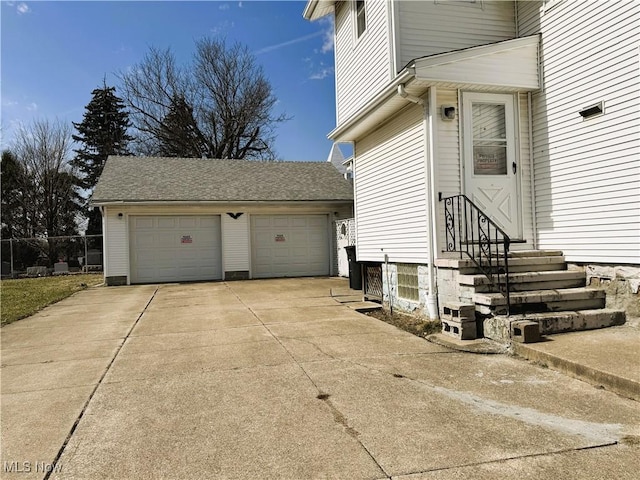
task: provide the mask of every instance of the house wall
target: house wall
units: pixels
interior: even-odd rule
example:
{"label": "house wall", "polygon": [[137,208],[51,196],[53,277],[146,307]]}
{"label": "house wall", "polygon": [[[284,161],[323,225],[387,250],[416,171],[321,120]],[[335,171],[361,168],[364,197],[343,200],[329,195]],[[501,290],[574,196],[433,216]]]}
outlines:
{"label": "house wall", "polygon": [[383,262],[386,253],[390,262],[404,262],[411,263],[428,262],[427,205],[425,175],[425,132],[424,111],[422,106],[411,104],[387,123],[355,143],[355,203],[357,223],[356,230],[357,257],[359,261]]}
{"label": "house wall", "polygon": [[337,125],[339,126],[378,93],[392,78],[389,11],[390,7],[387,1],[366,1],[366,13],[367,29],[360,38],[356,38],[354,1],[337,3],[335,15],[335,52]]}
{"label": "house wall", "polygon": [[[353,217],[353,208],[349,205],[311,204],[303,205],[231,205],[131,205],[105,206],[103,210],[104,274],[108,285],[128,284],[130,280],[129,235],[128,225],[130,215],[221,215],[223,275],[225,279],[249,278],[251,252],[249,227],[251,214],[325,214],[331,220]],[[235,220],[225,213],[229,211],[245,213]],[[334,244],[334,239],[327,238],[327,242]],[[329,232],[333,230],[329,225]],[[122,212],[122,217],[117,216]]]}
{"label": "house wall", "polygon": [[395,68],[397,73],[413,59],[426,56],[515,38],[515,11],[513,2],[505,1],[480,1],[476,2],[462,1],[403,1],[394,0],[394,9],[396,26],[395,30],[397,39]]}
{"label": "house wall", "polygon": [[222,256],[224,279],[249,278],[251,249],[250,246],[249,215],[244,214],[236,219],[225,214],[221,216],[222,242]]}
{"label": "house wall", "polygon": [[[129,273],[128,219],[124,215],[123,210],[115,208],[105,208],[103,211],[103,240],[104,262],[104,273],[105,279],[112,279],[106,284],[126,284]],[[118,216],[119,212],[123,214],[121,217]]]}
{"label": "house wall", "polygon": [[[562,249],[568,261],[586,263],[640,264],[640,162],[640,91],[640,74],[639,45],[640,3],[634,0],[612,2],[588,1],[518,2],[519,36],[541,32],[541,56],[544,89],[533,95],[533,135],[536,213],[539,248]],[[601,101],[605,102],[605,115],[583,121],[578,112],[585,107]]]}

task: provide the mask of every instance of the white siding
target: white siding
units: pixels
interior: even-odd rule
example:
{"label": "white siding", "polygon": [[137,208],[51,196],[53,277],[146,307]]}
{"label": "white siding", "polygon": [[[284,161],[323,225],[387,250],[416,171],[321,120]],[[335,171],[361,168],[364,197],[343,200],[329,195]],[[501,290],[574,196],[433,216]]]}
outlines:
{"label": "white siding", "polygon": [[[603,263],[640,263],[640,119],[640,64],[639,59],[640,25],[640,3],[633,0],[615,2],[609,1],[557,2],[545,12],[541,3],[520,3],[518,13],[521,35],[533,34],[538,24],[542,33],[543,91],[534,94],[534,157],[537,225],[540,248],[562,249],[569,261]],[[601,100],[605,102],[605,115],[583,121],[578,111]]]}
{"label": "white siding", "polygon": [[336,9],[335,28],[336,32],[335,53],[337,112],[337,125],[339,126],[370,100],[387,84],[391,81],[391,49],[389,37],[390,25],[387,1],[367,1],[366,6],[366,14],[367,26],[365,33],[356,40],[353,6],[353,2],[345,2],[337,4]]}
{"label": "white siding", "polygon": [[[461,194],[461,168],[459,137],[459,119],[460,121],[457,90],[437,90],[437,100],[438,112],[443,105],[451,105],[456,107],[456,118],[451,121],[443,121],[439,115],[435,122],[437,128],[436,149],[437,180],[436,185],[437,192],[441,192],[443,197]],[[445,228],[444,203],[440,201],[438,211],[438,235],[439,251],[445,248]]]}
{"label": "white siding", "polygon": [[226,214],[221,215],[222,223],[222,250],[223,272],[242,271],[250,271],[249,221],[249,215],[243,214],[239,218],[235,219]]}
{"label": "white siding", "polygon": [[430,1],[396,1],[400,28],[396,29],[399,43],[396,70],[400,70],[412,60],[420,57],[497,42],[515,37],[515,14],[513,2],[501,1],[479,1],[474,3],[461,1]]}
{"label": "white siding", "polygon": [[513,244],[510,250],[527,249],[533,249],[535,246],[535,240],[533,212],[534,208],[533,204],[532,167],[530,151],[530,137],[528,103],[528,94],[519,94],[517,97],[517,103],[516,107],[519,111],[518,152],[517,150],[520,185],[521,209],[523,228],[523,238],[527,242],[524,244]]}
{"label": "white siding", "polygon": [[355,186],[356,190],[357,252],[359,261],[383,261],[386,253],[390,262],[428,263],[428,238],[425,170],[425,128],[423,107],[413,105],[404,110],[395,118],[357,143],[355,147]]}
{"label": "white siding", "polygon": [[104,227],[105,277],[127,276],[129,273],[129,263],[128,226],[128,220],[124,213],[122,217],[117,216],[125,210],[114,207],[105,207]]}

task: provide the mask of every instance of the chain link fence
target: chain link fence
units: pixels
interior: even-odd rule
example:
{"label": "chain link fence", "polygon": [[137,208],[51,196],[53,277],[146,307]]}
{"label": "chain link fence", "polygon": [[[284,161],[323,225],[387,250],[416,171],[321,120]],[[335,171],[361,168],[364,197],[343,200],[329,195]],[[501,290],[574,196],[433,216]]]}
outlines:
{"label": "chain link fence", "polygon": [[3,278],[18,278],[22,276],[42,276],[56,274],[95,271],[102,271],[104,261],[102,235],[88,235],[86,236],[64,236],[33,238],[14,238],[1,240],[1,259],[2,263],[1,274]]}

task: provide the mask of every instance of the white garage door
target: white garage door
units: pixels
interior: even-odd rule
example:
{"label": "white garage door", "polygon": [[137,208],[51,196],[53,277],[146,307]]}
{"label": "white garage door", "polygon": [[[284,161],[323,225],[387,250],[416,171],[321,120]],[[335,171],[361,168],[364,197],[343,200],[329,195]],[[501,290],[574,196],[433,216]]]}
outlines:
{"label": "white garage door", "polygon": [[221,243],[220,216],[132,216],[130,222],[131,260],[131,283],[147,283],[206,280],[217,280],[222,278],[221,259]]}
{"label": "white garage door", "polygon": [[328,217],[324,215],[251,215],[252,241],[252,277],[257,278],[307,276],[317,276],[330,275],[330,266]]}

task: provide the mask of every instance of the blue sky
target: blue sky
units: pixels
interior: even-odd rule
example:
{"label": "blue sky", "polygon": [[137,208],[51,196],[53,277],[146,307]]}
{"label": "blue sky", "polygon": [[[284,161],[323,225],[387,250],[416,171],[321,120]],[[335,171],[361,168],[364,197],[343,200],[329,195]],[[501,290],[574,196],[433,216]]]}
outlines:
{"label": "blue sky", "polygon": [[329,19],[311,23],[301,17],[306,1],[233,1],[129,1],[123,2],[1,1],[1,106],[2,148],[10,143],[16,125],[44,118],[80,122],[92,90],[102,85],[103,77],[109,85],[118,86],[117,74],[141,61],[150,46],[172,49],[179,61],[188,62],[194,51],[194,41],[207,36],[223,36],[230,42],[240,42],[248,46],[264,69],[278,100],[274,113],[284,113],[293,118],[278,129],[276,144],[277,155],[284,160],[325,160],[332,145],[325,135],[335,127],[335,91],[333,45],[333,27]]}

